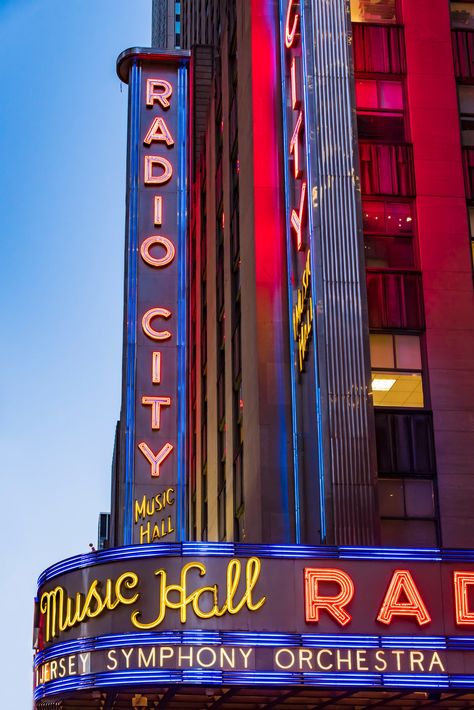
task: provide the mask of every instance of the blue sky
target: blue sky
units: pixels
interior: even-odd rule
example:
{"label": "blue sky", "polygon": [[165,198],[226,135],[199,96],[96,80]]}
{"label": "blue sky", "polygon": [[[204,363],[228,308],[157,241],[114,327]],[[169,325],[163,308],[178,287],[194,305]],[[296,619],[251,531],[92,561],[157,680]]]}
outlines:
{"label": "blue sky", "polygon": [[0,312],[2,333],[0,351],[0,411],[2,580],[0,586],[2,622],[1,666],[4,674],[2,701],[3,707],[31,708],[31,637],[33,602],[37,575],[48,565],[64,557],[87,551],[89,542],[96,540],[98,512],[109,510],[110,471],[115,423],[120,411],[125,173],[126,155],[127,86],[122,87],[115,73],[115,60],[120,51],[131,46],[150,46],[152,0],[0,0],[1,111],[0,116]]}

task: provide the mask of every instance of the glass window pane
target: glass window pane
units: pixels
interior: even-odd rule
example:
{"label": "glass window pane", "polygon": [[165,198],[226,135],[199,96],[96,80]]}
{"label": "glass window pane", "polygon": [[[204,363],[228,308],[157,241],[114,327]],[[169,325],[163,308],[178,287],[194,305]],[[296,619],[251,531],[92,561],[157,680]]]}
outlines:
{"label": "glass window pane", "polygon": [[474,237],[474,207],[469,207],[469,213],[470,231],[471,237]]}
{"label": "glass window pane", "polygon": [[365,239],[365,248],[366,266],[374,268],[414,268],[415,264],[414,260],[412,239],[404,237],[398,238],[385,236],[377,237],[368,235]]}
{"label": "glass window pane", "polygon": [[407,336],[397,335],[395,338],[396,364],[397,369],[405,369],[422,370],[421,360],[420,341],[419,336]]}
{"label": "glass window pane", "polygon": [[374,232],[383,233],[385,230],[385,207],[383,202],[376,202],[364,201],[362,206],[363,216],[363,229],[367,232]]}
{"label": "glass window pane", "polygon": [[403,95],[401,82],[386,81],[378,82],[379,96],[379,107],[385,109],[396,109],[403,110]]}
{"label": "glass window pane", "polygon": [[373,22],[396,23],[396,5],[395,0],[350,0],[351,18],[352,22]]}
{"label": "glass window pane", "polygon": [[474,86],[463,85],[459,85],[458,90],[460,110],[461,114],[474,114]]}
{"label": "glass window pane", "polygon": [[417,373],[400,373],[396,371],[390,372],[372,372],[372,382],[373,400],[374,406],[395,407],[410,407],[419,408],[424,406],[422,382],[421,374]]}
{"label": "glass window pane", "polygon": [[358,134],[361,139],[379,139],[388,140],[394,142],[405,141],[405,124],[403,114],[398,113],[394,114],[390,113],[372,113],[359,111],[357,116]]}
{"label": "glass window pane", "polygon": [[377,82],[373,80],[358,80],[355,82],[356,96],[356,106],[366,108],[378,108],[378,101]]}
{"label": "glass window pane", "polygon": [[434,499],[433,486],[431,481],[413,480],[405,480],[405,498],[406,516],[413,518],[434,518]]}
{"label": "glass window pane", "polygon": [[393,335],[370,334],[370,346],[371,366],[375,368],[391,368],[395,367],[393,346]]}
{"label": "glass window pane", "polygon": [[450,2],[451,14],[451,19],[452,27],[459,28],[474,29],[474,5],[464,2]]}
{"label": "glass window pane", "polygon": [[405,513],[404,504],[404,500],[403,479],[394,480],[384,479],[379,479],[378,484],[378,491],[380,515],[383,517],[404,517]]}
{"label": "glass window pane", "polygon": [[394,234],[413,234],[413,224],[412,207],[411,203],[387,202],[386,205],[386,225],[387,233]]}
{"label": "glass window pane", "polygon": [[417,546],[424,547],[433,547],[437,545],[437,539],[434,521],[402,520],[381,520],[381,539],[382,545],[401,547],[413,547]]}

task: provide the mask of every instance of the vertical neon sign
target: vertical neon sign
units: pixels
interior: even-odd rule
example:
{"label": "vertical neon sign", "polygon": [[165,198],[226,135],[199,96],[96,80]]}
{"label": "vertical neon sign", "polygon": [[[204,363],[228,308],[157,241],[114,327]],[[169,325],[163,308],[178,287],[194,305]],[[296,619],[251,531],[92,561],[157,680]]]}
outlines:
{"label": "vertical neon sign", "polygon": [[[326,533],[324,494],[322,436],[315,325],[314,268],[316,250],[314,245],[312,191],[309,128],[307,124],[307,93],[305,83],[305,57],[303,11],[299,0],[280,0],[281,54],[286,207],[288,280],[290,328],[290,346],[293,362],[292,381],[294,466],[296,513],[296,542],[324,542]],[[319,508],[319,526],[314,526],[315,508]]]}
{"label": "vertical neon sign", "polygon": [[128,68],[129,90],[129,113],[126,274],[124,393],[122,419],[124,423],[124,441],[123,544],[183,540],[185,513],[186,311],[186,223],[187,94],[188,54],[184,52],[156,55],[147,50],[129,50],[118,57],[119,76]]}

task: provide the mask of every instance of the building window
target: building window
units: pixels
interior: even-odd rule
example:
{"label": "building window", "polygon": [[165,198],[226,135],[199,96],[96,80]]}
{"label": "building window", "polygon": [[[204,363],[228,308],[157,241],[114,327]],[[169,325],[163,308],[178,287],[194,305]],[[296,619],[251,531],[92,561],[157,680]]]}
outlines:
{"label": "building window", "polygon": [[396,0],[350,0],[350,9],[352,22],[397,23],[397,5]]}
{"label": "building window", "polygon": [[357,79],[355,83],[358,130],[359,137],[365,139],[378,139],[393,142],[403,142],[405,138],[405,124],[403,86],[401,81],[396,81],[365,79]]}
{"label": "building window", "polygon": [[413,196],[415,191],[412,147],[408,145],[385,145],[373,143],[361,142],[359,144],[360,153],[361,189],[363,195],[384,195]]}
{"label": "building window", "polygon": [[353,34],[353,46],[354,66],[355,72],[402,74],[406,73],[405,49],[403,31],[401,27],[354,24],[352,28]]}
{"label": "building window", "polygon": [[370,268],[389,269],[411,269],[415,267],[414,245],[413,241],[414,225],[411,203],[387,202],[363,200],[362,207],[366,266]]}
{"label": "building window", "polygon": [[466,29],[474,30],[474,4],[466,2],[450,2],[451,24],[453,28]]}
{"label": "building window", "polygon": [[371,329],[397,329],[422,330],[424,326],[421,278],[419,274],[415,273],[376,272],[372,271],[366,273],[369,316],[369,324]]}
{"label": "building window", "polygon": [[411,335],[375,334],[370,334],[370,346],[371,362],[372,368],[386,368],[404,370],[422,370],[421,359],[420,340],[419,336]]}
{"label": "building window", "polygon": [[380,479],[378,486],[379,503],[381,516],[382,544],[399,546],[410,545],[435,546],[437,542],[435,519],[435,502],[433,482],[429,480],[397,479]]}
{"label": "building window", "polygon": [[431,477],[435,476],[435,462],[433,424],[431,414],[427,412],[388,411],[379,409],[375,411],[377,462],[379,476]]}
{"label": "building window", "polygon": [[373,402],[374,406],[379,407],[394,407],[423,408],[424,403],[422,377],[421,373],[392,371],[372,371],[372,380]]}
{"label": "building window", "polygon": [[458,91],[459,105],[461,132],[461,140],[463,146],[474,146],[474,86],[462,85],[458,85]]}

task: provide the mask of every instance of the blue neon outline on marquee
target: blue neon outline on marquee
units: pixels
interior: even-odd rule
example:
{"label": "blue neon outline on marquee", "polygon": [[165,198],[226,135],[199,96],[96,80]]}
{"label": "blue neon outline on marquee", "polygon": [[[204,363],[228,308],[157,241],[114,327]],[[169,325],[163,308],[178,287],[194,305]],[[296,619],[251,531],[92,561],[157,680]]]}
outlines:
{"label": "blue neon outline on marquee", "polygon": [[128,201],[129,205],[128,222],[127,283],[127,355],[126,378],[126,408],[124,506],[123,536],[124,543],[129,545],[132,541],[132,507],[134,472],[135,395],[136,390],[137,284],[138,239],[138,213],[140,133],[141,69],[138,59],[134,60],[130,70],[130,89],[129,100],[130,122],[129,145],[129,172]]}
{"label": "blue neon outline on marquee", "polygon": [[317,686],[332,687],[365,687],[441,689],[474,687],[474,675],[464,675],[434,674],[430,676],[419,674],[412,675],[379,673],[334,673],[314,672],[310,673],[270,671],[218,671],[197,669],[171,670],[157,670],[135,670],[107,672],[77,676],[71,678],[54,680],[39,686],[34,691],[35,702],[44,697],[61,693],[100,687],[149,684],[161,685],[172,684],[229,685],[249,685],[269,686],[273,685],[286,686],[299,685],[303,687]]}
{"label": "blue neon outline on marquee", "polygon": [[52,565],[41,573],[38,579],[38,587],[57,576],[71,571],[90,567],[109,562],[152,557],[165,557],[176,556],[243,557],[258,556],[264,558],[295,559],[376,560],[442,562],[474,562],[474,550],[429,548],[400,548],[344,546],[275,545],[240,543],[196,542],[171,542],[169,543],[152,543],[144,545],[133,545],[107,549],[92,553],[87,553],[71,557]]}

